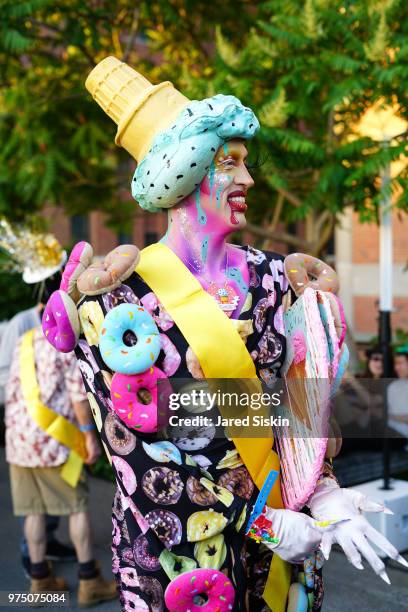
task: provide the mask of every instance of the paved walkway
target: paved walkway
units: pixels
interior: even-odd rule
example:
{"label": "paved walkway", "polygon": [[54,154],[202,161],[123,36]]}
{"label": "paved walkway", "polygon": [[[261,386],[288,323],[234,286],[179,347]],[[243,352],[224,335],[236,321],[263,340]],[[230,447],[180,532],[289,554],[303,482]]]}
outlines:
{"label": "paved walkway", "polygon": [[[400,571],[391,567],[387,570],[393,585],[388,586],[369,569],[362,571],[354,569],[346,560],[342,553],[334,551],[325,568],[325,580],[326,594],[323,612],[342,612],[346,611],[359,612],[399,612],[407,609],[408,595],[408,572]],[[12,515],[8,476],[8,472],[4,459],[4,448],[0,451],[0,590],[27,591],[28,583],[21,570],[18,543],[20,535],[19,525]],[[110,508],[113,496],[113,485],[93,477],[90,481],[91,493],[91,508],[94,519],[93,525],[96,556],[101,562],[105,576],[110,576],[111,557],[110,548],[111,529],[110,518]],[[71,605],[69,610],[77,610],[75,595],[76,581],[76,564],[58,564],[55,572],[66,577],[71,589]],[[96,609],[101,612],[120,612],[119,602],[115,601],[100,606]],[[62,541],[68,541],[66,519],[62,519],[58,534]],[[0,606],[0,610],[13,610]],[[47,608],[51,610],[58,610],[61,608]]]}

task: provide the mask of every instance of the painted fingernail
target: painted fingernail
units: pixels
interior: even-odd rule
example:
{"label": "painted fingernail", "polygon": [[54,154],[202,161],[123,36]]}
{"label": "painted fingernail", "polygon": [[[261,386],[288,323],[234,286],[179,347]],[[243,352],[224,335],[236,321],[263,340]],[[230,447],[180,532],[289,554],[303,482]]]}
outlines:
{"label": "painted fingernail", "polygon": [[408,562],[405,558],[400,555],[397,556],[396,561],[403,565],[403,566],[408,567]]}
{"label": "painted fingernail", "polygon": [[379,575],[384,581],[385,582],[389,585],[391,584],[391,582],[385,570],[382,570],[379,574]]}
{"label": "painted fingernail", "polygon": [[389,508],[384,506],[383,512],[386,514],[390,515],[394,515],[394,512],[390,509]]}

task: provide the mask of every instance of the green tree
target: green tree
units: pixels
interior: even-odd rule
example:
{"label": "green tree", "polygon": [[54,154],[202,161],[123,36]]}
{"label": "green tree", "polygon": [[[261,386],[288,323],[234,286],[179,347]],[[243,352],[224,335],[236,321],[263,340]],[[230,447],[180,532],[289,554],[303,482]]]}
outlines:
{"label": "green tree", "polygon": [[105,0],[19,0],[0,0],[0,171],[0,213],[11,219],[21,220],[40,211],[45,204],[62,205],[69,214],[83,213],[95,208],[107,212],[112,222],[124,230],[131,219],[136,204],[130,199],[129,186],[130,165],[128,154],[114,145],[115,127],[93,101],[84,86],[86,76],[98,61],[111,54],[131,64],[156,82],[162,78],[176,78],[182,64],[189,73],[204,74],[210,63],[215,19],[221,20],[229,36],[238,40],[237,11],[240,15],[240,27],[244,27],[250,2],[243,0],[217,5],[200,0],[113,1]]}
{"label": "green tree", "polygon": [[[406,133],[394,139],[388,147],[355,133],[355,127],[365,111],[379,101],[394,106],[401,117],[408,118],[406,89],[408,82],[408,4],[402,0],[343,0],[339,2],[328,0],[270,0],[258,4],[253,24],[238,47],[221,28],[217,28],[217,57],[210,78],[192,79],[185,71],[181,78],[185,91],[197,97],[219,91],[236,94],[256,111],[263,128],[252,147],[263,161],[256,172],[256,193],[252,198],[252,231],[267,241],[283,241],[301,250],[319,253],[331,236],[336,217],[347,205],[353,207],[363,220],[376,219],[380,197],[378,176],[383,165],[402,157],[406,151]],[[389,184],[396,206],[408,210],[407,172],[404,165]],[[282,231],[282,222],[291,223],[304,219],[304,233],[298,236]]]}

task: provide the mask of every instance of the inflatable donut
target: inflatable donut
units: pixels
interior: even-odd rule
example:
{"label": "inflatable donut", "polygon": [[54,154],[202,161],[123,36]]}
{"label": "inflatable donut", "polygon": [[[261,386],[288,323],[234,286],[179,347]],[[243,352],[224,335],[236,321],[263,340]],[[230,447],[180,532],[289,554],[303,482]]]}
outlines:
{"label": "inflatable donut", "polygon": [[[112,379],[110,392],[113,405],[113,409],[119,418],[129,427],[144,433],[150,433],[155,432],[165,423],[167,400],[171,393],[171,387],[165,374],[158,368],[153,366],[141,374],[131,375],[115,373]],[[145,389],[150,392],[151,400],[146,404],[142,403],[138,397],[138,393],[140,389]],[[158,409],[158,392],[159,394],[160,404]],[[158,386],[158,380],[164,381]]]}
{"label": "inflatable donut", "polygon": [[347,330],[347,326],[343,306],[341,301],[335,294],[327,292],[326,296],[329,302],[331,312],[333,316],[334,324],[338,338],[339,347],[341,347],[344,341],[346,334]]}
{"label": "inflatable donut", "polygon": [[151,316],[143,307],[133,304],[122,304],[109,311],[104,320],[99,338],[99,346],[101,355],[105,363],[111,370],[124,374],[139,374],[149,369],[157,359],[161,349],[158,329]]}
{"label": "inflatable donut", "polygon": [[133,245],[120,245],[110,252],[103,261],[92,264],[78,276],[77,287],[80,292],[86,295],[98,295],[112,291],[118,287],[133,273],[140,258],[140,253],[138,248]]}
{"label": "inflatable donut", "polygon": [[165,592],[165,603],[170,612],[201,612],[205,611],[212,612],[225,612],[233,610],[235,591],[231,582],[227,576],[222,572],[217,570],[201,568],[180,575],[170,582]]}
{"label": "inflatable donut", "polygon": [[77,344],[80,333],[80,324],[76,306],[68,294],[60,290],[53,292],[48,302],[45,307],[42,319],[42,328],[45,335],[50,344],[59,351],[66,353],[71,352]]}
{"label": "inflatable donut", "polygon": [[60,285],[60,289],[66,292],[75,302],[79,300],[80,294],[77,287],[77,281],[79,277],[91,264],[93,256],[93,249],[91,245],[85,241],[81,241],[75,245],[72,251],[62,274],[62,279]]}
{"label": "inflatable donut", "polygon": [[284,261],[284,268],[285,274],[293,290],[297,296],[300,296],[307,287],[327,292],[337,293],[339,286],[338,277],[336,272],[329,265],[315,257],[301,253],[294,253],[287,256]]}

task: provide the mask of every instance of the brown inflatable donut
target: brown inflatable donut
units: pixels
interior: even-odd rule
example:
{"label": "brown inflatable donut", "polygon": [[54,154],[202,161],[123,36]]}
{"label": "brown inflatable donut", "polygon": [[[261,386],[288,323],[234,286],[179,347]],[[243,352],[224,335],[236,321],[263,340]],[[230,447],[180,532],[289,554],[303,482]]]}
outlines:
{"label": "brown inflatable donut", "polygon": [[287,256],[284,261],[284,266],[285,274],[292,288],[297,296],[300,296],[307,287],[327,292],[337,293],[339,286],[337,273],[329,265],[315,257],[301,253],[294,253]]}
{"label": "brown inflatable donut", "polygon": [[325,457],[331,459],[336,457],[339,453],[341,449],[342,445],[342,436],[340,428],[336,420],[332,417],[330,421],[329,428],[329,432],[328,443],[326,451]]}
{"label": "brown inflatable donut", "polygon": [[120,245],[110,252],[102,262],[95,263],[91,265],[78,277],[77,286],[81,293],[87,295],[98,295],[112,291],[121,285],[134,271],[140,257],[139,249],[133,245]]}

